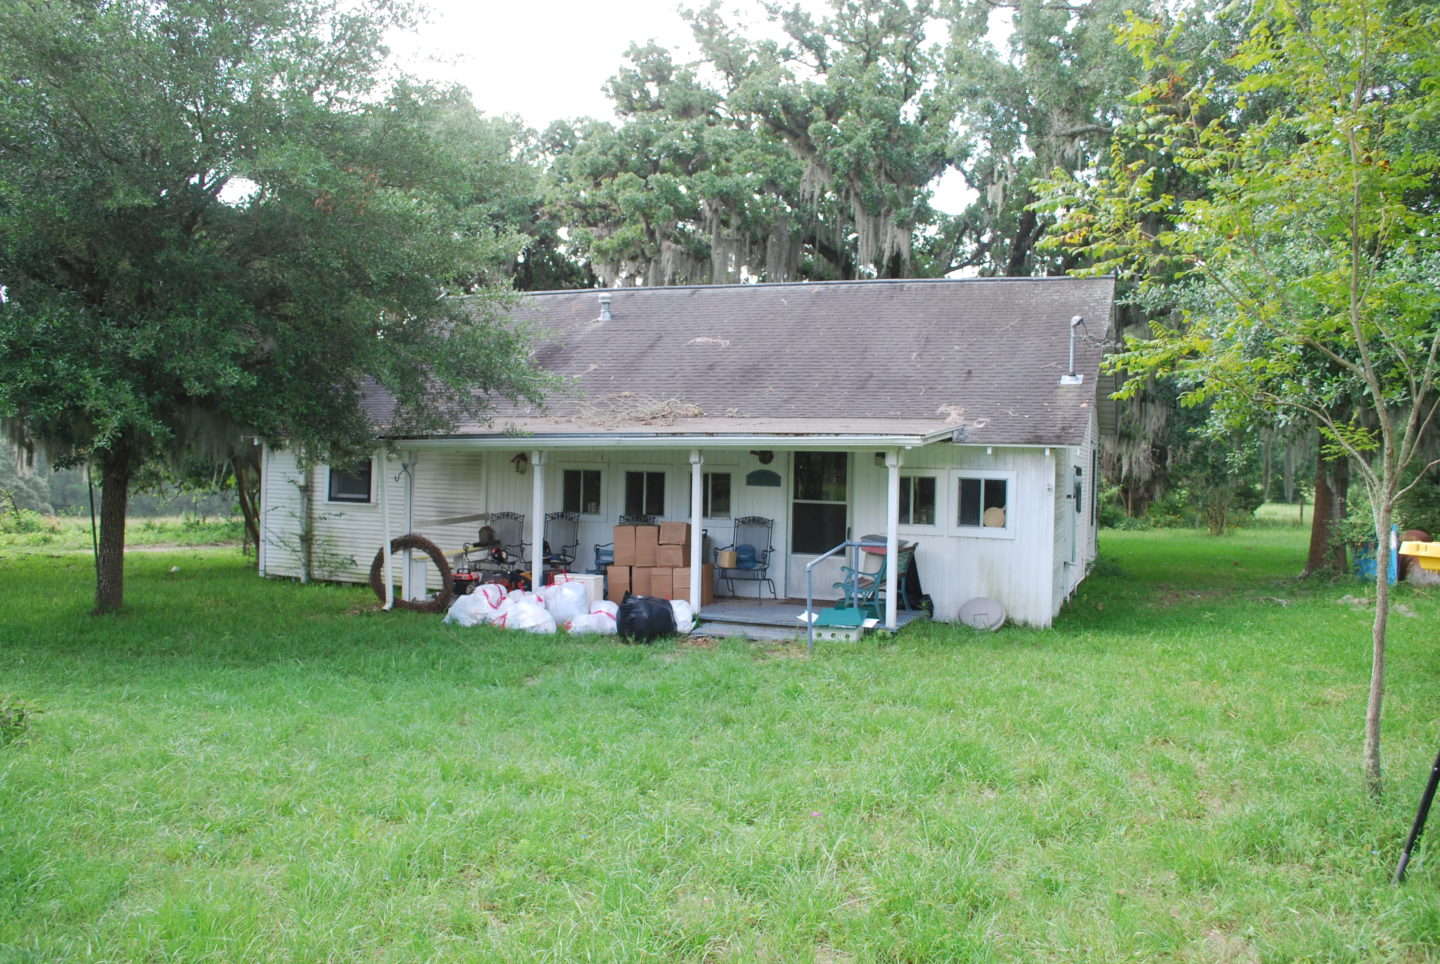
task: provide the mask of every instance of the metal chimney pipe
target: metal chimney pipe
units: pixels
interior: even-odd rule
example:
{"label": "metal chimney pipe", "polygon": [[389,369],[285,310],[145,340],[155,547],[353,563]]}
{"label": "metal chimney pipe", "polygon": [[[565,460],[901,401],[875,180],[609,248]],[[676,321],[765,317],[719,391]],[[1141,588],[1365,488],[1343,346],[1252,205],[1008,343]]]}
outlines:
{"label": "metal chimney pipe", "polygon": [[606,290],[598,294],[600,309],[600,321],[606,321],[613,320],[612,307],[612,294]]}
{"label": "metal chimney pipe", "polygon": [[1069,363],[1067,373],[1060,378],[1060,385],[1077,385],[1083,383],[1083,376],[1075,371],[1075,343],[1077,327],[1083,324],[1084,320],[1083,316],[1076,315],[1069,321]]}

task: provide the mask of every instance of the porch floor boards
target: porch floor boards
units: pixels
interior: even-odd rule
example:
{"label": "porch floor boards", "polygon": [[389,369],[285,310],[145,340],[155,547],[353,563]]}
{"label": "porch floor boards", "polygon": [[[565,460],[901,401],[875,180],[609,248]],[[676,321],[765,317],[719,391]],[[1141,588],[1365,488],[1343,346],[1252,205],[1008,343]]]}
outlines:
{"label": "porch floor boards", "polygon": [[[740,637],[763,640],[781,640],[804,639],[806,626],[801,617],[805,611],[804,599],[748,599],[740,597],[718,597],[715,602],[702,606],[698,626],[690,635],[706,637]],[[903,609],[897,612],[897,631],[916,621],[930,618],[924,611],[908,611]],[[816,612],[834,605],[834,600],[815,600]]]}

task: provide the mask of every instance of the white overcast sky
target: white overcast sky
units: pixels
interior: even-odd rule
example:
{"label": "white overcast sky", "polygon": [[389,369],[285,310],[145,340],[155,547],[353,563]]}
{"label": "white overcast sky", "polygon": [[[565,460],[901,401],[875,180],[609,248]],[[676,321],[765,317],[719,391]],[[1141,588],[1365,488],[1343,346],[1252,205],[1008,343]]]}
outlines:
{"label": "white overcast sky", "polygon": [[[673,50],[693,51],[688,29],[677,12],[683,0],[506,0],[429,0],[430,20],[414,38],[396,39],[396,53],[422,75],[461,82],[470,89],[476,106],[489,115],[516,114],[537,129],[558,118],[589,116],[610,120],[613,115],[601,85],[621,67],[628,45],[654,39]],[[692,0],[687,5],[700,6],[704,0]]]}
{"label": "white overcast sky", "polygon": [[[419,75],[465,84],[479,109],[489,115],[515,114],[537,130],[557,119],[587,116],[610,120],[614,115],[601,87],[622,66],[628,45],[654,39],[684,62],[696,56],[688,27],[678,12],[682,6],[701,7],[706,0],[428,0],[430,19],[415,36],[394,39],[392,45],[401,62]],[[729,0],[723,5],[750,35],[768,28],[756,0]],[[957,213],[967,203],[962,179],[953,172],[940,183],[934,202],[941,210]],[[829,8],[822,0],[807,0],[818,12]]]}

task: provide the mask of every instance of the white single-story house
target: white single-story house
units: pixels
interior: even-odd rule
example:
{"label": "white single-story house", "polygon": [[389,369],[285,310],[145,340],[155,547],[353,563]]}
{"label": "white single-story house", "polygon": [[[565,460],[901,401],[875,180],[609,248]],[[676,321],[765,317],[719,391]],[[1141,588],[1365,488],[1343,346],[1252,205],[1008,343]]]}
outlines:
{"label": "white single-story house", "polygon": [[[361,466],[317,466],[303,473],[289,449],[267,445],[263,463],[261,574],[299,577],[303,541],[317,578],[364,582],[377,549],[391,537],[414,531],[448,550],[463,547],[496,512],[522,513],[527,543],[541,545],[545,515],[561,511],[579,514],[578,570],[590,569],[621,515],[644,515],[692,524],[691,577],[696,589],[712,548],[727,545],[736,519],[759,516],[772,522],[770,573],[780,599],[806,597],[806,565],[848,538],[882,534],[892,559],[900,544],[915,543],[914,561],[937,620],[953,621],[972,598],[997,599],[1016,623],[1048,626],[1093,564],[1097,550],[1098,368],[1113,314],[1113,278],[876,280],[872,281],[572,290],[527,294],[515,313],[542,333],[535,363],[569,379],[570,389],[549,399],[543,410],[502,402],[490,424],[458,424],[447,434],[413,438],[388,432],[389,401],[377,395],[367,401],[377,427],[377,454]],[[811,583],[816,598],[833,598],[843,553],[815,567]],[[894,627],[897,592],[887,592],[885,624]],[[766,588],[737,583],[737,594]]]}

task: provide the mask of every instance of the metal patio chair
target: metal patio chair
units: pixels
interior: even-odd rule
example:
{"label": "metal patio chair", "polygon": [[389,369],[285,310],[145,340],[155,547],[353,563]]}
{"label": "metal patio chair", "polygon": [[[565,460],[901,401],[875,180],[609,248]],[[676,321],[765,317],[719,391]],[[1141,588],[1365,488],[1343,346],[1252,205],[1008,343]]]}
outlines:
{"label": "metal patio chair", "polygon": [[545,520],[543,561],[546,570],[557,570],[568,573],[571,565],[575,562],[578,539],[579,513],[561,511],[547,514]]}
{"label": "metal patio chair", "polygon": [[525,514],[509,511],[491,513],[489,525],[494,532],[497,547],[503,553],[504,559],[494,559],[508,569],[523,569],[527,563],[527,553],[528,543],[524,542]]}
{"label": "metal patio chair", "polygon": [[[773,598],[777,597],[775,582],[767,575],[771,554],[775,551],[772,542],[773,520],[764,517],[748,516],[735,520],[731,544],[715,549],[714,558],[717,572],[720,578],[725,581],[731,595],[735,595],[734,579],[756,581],[758,599],[763,585],[768,584]],[[729,565],[721,565],[721,553],[734,553]]]}
{"label": "metal patio chair", "polygon": [[[609,566],[614,564],[614,541],[607,543],[594,545],[594,568],[589,572],[604,575]],[[617,525],[655,525],[658,521],[658,516],[641,514],[627,515],[622,514],[619,518]]]}

